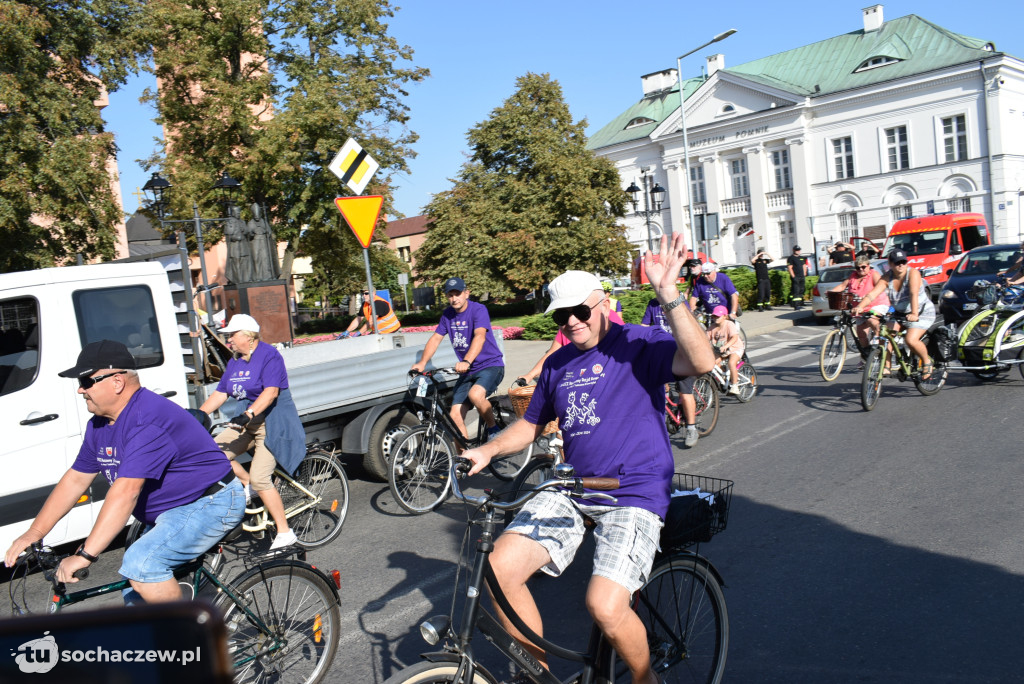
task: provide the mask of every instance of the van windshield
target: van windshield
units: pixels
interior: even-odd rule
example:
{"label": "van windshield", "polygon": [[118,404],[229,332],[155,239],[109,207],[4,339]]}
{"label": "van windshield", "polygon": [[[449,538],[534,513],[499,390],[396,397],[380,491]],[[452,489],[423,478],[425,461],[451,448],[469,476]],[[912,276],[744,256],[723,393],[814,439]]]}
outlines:
{"label": "van windshield", "polygon": [[890,236],[889,244],[885,252],[885,257],[894,249],[901,249],[911,256],[918,255],[939,254],[945,252],[948,231],[940,230],[939,231],[917,232]]}

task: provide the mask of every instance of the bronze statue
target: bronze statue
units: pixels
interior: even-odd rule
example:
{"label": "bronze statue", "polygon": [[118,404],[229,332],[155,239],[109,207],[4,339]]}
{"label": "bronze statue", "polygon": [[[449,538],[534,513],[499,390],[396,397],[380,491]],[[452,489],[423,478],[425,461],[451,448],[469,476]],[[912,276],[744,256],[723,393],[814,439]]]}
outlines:
{"label": "bronze statue", "polygon": [[224,223],[224,235],[227,242],[227,252],[226,277],[229,282],[237,284],[251,282],[255,279],[253,256],[250,249],[249,230],[245,222],[241,221],[239,209],[236,205],[230,205],[228,209],[228,216]]}
{"label": "bronze statue", "polygon": [[258,203],[253,203],[250,207],[254,218],[247,223],[255,275],[254,280],[259,281],[274,280],[280,277],[280,269],[277,257],[277,245],[270,226]]}

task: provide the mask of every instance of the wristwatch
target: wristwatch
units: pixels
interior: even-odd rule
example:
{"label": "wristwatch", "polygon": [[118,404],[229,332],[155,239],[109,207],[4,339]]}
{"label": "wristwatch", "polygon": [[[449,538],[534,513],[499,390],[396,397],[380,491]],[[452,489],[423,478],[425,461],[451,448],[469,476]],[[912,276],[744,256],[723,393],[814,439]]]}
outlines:
{"label": "wristwatch", "polygon": [[95,556],[86,552],[84,548],[84,544],[82,544],[75,553],[76,557],[77,556],[83,557],[91,563],[95,563],[99,560],[98,556]]}
{"label": "wristwatch", "polygon": [[685,299],[684,294],[680,293],[678,297],[673,301],[662,306],[662,312],[667,313],[684,303]]}

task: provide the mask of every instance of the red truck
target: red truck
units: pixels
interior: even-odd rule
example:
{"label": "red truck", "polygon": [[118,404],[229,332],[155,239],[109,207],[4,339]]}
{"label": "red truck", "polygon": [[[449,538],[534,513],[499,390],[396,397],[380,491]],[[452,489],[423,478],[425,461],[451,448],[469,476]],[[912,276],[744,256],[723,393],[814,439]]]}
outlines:
{"label": "red truck", "polygon": [[983,215],[976,213],[947,213],[904,219],[896,222],[890,232],[883,248],[882,256],[886,256],[894,249],[901,249],[907,253],[909,265],[919,269],[934,298],[948,278],[947,271],[954,267],[964,253],[976,247],[991,244],[989,230]]}

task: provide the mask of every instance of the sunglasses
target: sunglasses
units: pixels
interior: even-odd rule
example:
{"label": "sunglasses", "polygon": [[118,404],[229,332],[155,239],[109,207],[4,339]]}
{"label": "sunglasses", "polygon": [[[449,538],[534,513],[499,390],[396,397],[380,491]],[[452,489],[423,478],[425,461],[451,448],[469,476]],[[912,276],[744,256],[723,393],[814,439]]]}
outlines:
{"label": "sunglasses", "polygon": [[604,299],[602,299],[592,307],[586,304],[581,304],[568,308],[560,308],[553,311],[552,316],[553,321],[559,326],[563,326],[567,324],[570,316],[574,316],[581,322],[586,322],[591,318],[592,312]]}
{"label": "sunglasses", "polygon": [[907,260],[902,260],[894,262],[893,261],[893,265],[898,266],[905,266],[909,263],[908,262]]}
{"label": "sunglasses", "polygon": [[868,265],[859,265],[861,266],[856,266],[855,269],[859,271],[862,270],[867,270],[871,267]]}
{"label": "sunglasses", "polygon": [[108,374],[96,377],[79,377],[78,380],[80,388],[87,391],[97,383],[105,379],[118,375],[124,374],[128,371],[121,370],[123,371],[118,371]]}

